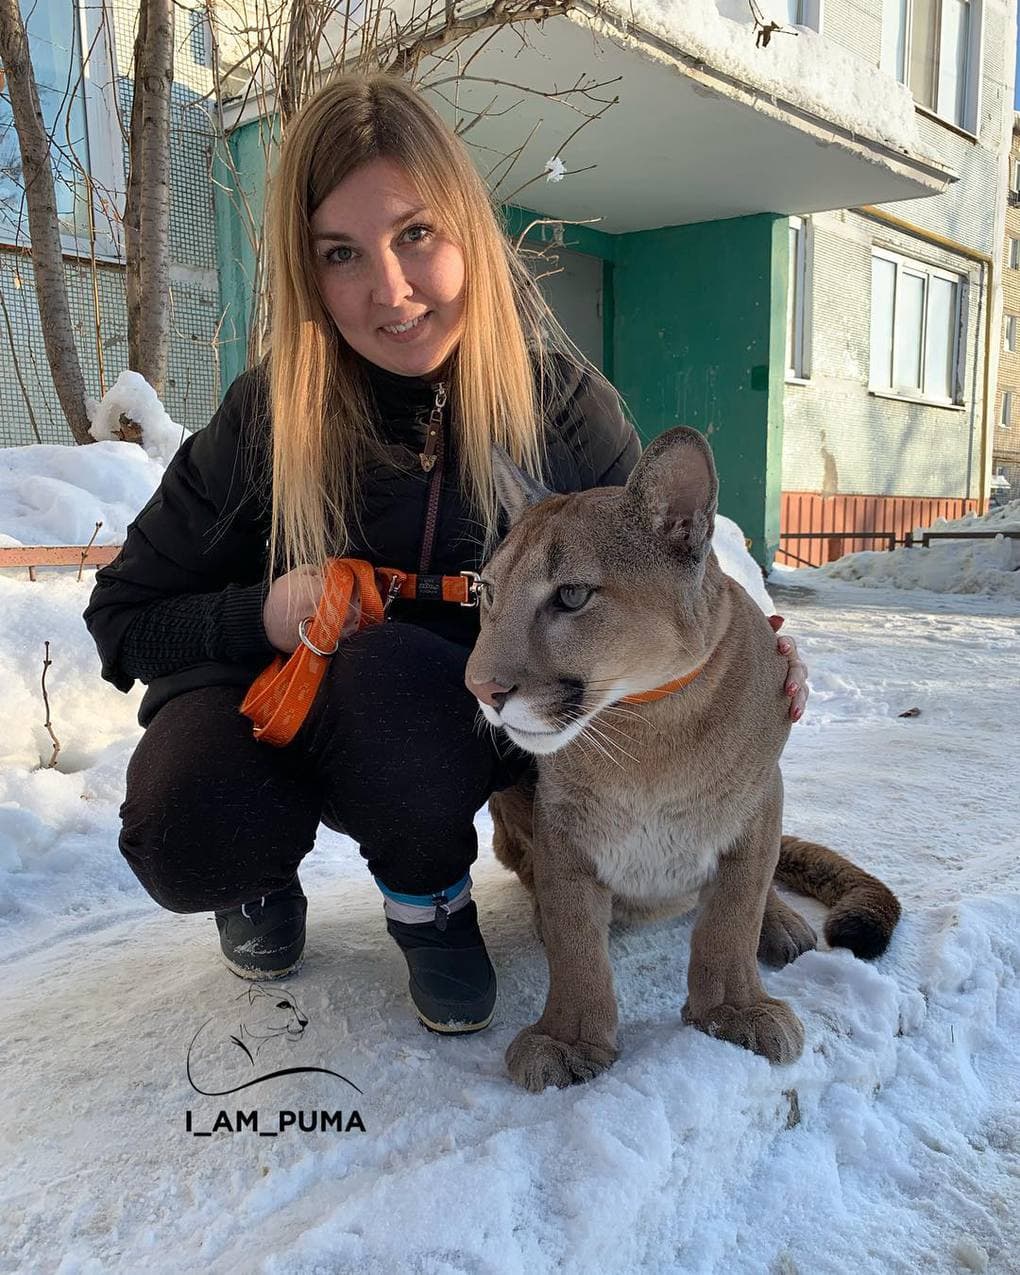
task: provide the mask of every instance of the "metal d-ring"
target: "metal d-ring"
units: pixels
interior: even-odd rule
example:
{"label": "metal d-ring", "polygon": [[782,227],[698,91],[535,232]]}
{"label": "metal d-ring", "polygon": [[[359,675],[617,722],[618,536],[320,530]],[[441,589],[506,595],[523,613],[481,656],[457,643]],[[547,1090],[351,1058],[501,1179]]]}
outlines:
{"label": "metal d-ring", "polygon": [[302,619],[299,623],[299,638],[302,644],[313,653],[326,659],[336,653],[340,642],[339,635],[332,650],[323,650],[315,646],[310,640],[307,635],[307,627],[315,617],[311,616]]}

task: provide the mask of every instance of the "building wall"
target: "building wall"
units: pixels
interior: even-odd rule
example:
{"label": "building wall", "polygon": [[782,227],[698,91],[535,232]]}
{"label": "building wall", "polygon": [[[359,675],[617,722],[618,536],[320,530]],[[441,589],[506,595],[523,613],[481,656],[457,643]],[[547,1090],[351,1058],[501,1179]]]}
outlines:
{"label": "building wall", "polygon": [[[170,307],[171,325],[168,376],[163,400],[172,418],[192,429],[207,423],[220,398],[216,343],[220,312],[216,226],[209,174],[214,140],[207,112],[198,100],[211,86],[211,71],[194,56],[203,53],[202,42],[188,38],[188,12],[176,9],[175,80],[172,104],[171,171],[171,276],[169,297],[152,298],[153,304]],[[0,446],[37,442],[68,443],[72,441],[49,375],[34,292],[32,260],[27,252],[0,247]],[[88,395],[99,398],[127,366],[127,330],[122,264],[115,260],[92,263],[86,258],[65,256],[65,269],[73,324]],[[114,80],[111,101],[126,129],[132,103],[130,74],[137,6],[115,0],[113,12]]]}
{"label": "building wall", "polygon": [[[787,492],[978,501],[986,497],[991,448],[982,431],[992,432],[993,420],[985,421],[985,325],[992,310],[993,338],[999,335],[1000,277],[963,254],[848,210],[813,216],[813,281],[807,303],[813,357],[807,384],[787,384],[784,418],[783,487]],[[1011,123],[1016,0],[983,0],[982,57],[976,139],[918,111],[918,129],[922,143],[961,176],[943,195],[885,205],[882,211],[978,253],[1000,258],[1005,214],[1003,184]],[[954,271],[966,279],[964,405],[943,407],[878,396],[869,392],[872,245]],[[881,0],[829,0],[824,9],[823,34],[877,65],[881,46]],[[991,416],[999,337],[989,363],[988,405]]]}
{"label": "building wall", "polygon": [[[1015,352],[1005,351],[1004,331],[1006,315],[1017,315],[1020,328],[1020,269],[1011,268],[1009,262],[1009,237],[1020,239],[1020,196],[1016,201],[1007,203],[1002,261],[1003,277],[1003,325],[995,335],[1001,347],[998,383],[995,399],[993,438],[993,470],[1002,472],[1014,487],[1010,494],[1013,499],[1020,498],[1020,332]],[[1018,114],[1012,136],[1011,161],[1020,163],[1020,116]],[[1002,397],[1007,390],[1013,393],[1011,419],[1008,427],[1002,428]]]}

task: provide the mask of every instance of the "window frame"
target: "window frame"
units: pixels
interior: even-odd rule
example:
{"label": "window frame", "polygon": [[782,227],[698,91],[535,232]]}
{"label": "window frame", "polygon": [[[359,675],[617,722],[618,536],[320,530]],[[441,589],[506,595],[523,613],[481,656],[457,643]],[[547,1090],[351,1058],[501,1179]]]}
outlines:
{"label": "window frame", "polygon": [[[933,0],[936,17],[933,61],[930,70],[933,89],[934,105],[929,105],[914,98],[915,108],[937,120],[977,138],[981,111],[981,58],[983,39],[983,0],[966,0],[970,13],[966,45],[966,64],[963,105],[958,118],[955,111],[948,115],[939,108],[940,61],[945,35],[944,0]],[[883,16],[881,38],[880,67],[910,91],[910,68],[913,31],[914,0],[883,0]],[[902,35],[903,55],[901,68],[898,57],[900,33],[899,11],[901,6],[905,13]],[[885,15],[894,12],[894,27],[887,30]]]}
{"label": "window frame", "polygon": [[[902,274],[917,275],[923,273],[926,277],[920,337],[920,387],[901,388],[876,382],[872,354],[874,319],[874,296],[869,292],[869,353],[868,388],[871,393],[932,406],[957,409],[966,406],[963,354],[965,349],[964,334],[967,312],[969,278],[966,274],[872,243],[871,260],[878,258],[892,262],[896,271],[894,282],[891,333],[890,380],[895,377],[896,321],[900,303]],[[923,388],[925,379],[929,312],[931,293],[930,278],[940,278],[956,285],[955,313],[950,316],[953,342],[950,361],[951,396],[947,398],[934,397],[925,393]]]}
{"label": "window frame", "polygon": [[1020,269],[1020,237],[1008,236],[1007,266],[1011,269]]}
{"label": "window frame", "polygon": [[[89,5],[70,0],[77,28],[82,65],[80,92],[83,98],[88,145],[90,178],[94,185],[93,207],[95,232],[94,256],[99,260],[122,263],[124,255],[122,216],[126,191],[122,140],[115,95],[114,14],[107,4]],[[18,228],[13,232],[0,225],[0,246],[22,248],[31,247],[27,211],[23,211]],[[61,247],[64,256],[92,258],[94,249],[88,238],[61,232]],[[110,198],[114,207],[114,215],[107,214],[102,207],[102,198]]]}
{"label": "window frame", "polygon": [[[786,361],[785,378],[787,382],[804,383],[811,379],[811,345],[812,311],[811,304],[813,277],[813,222],[809,216],[789,216],[788,231],[798,229],[796,252],[789,261],[789,285],[787,293],[787,341],[792,357]],[[791,290],[793,302],[790,306]]]}
{"label": "window frame", "polygon": [[998,424],[998,428],[1009,429],[1012,423],[1012,409],[1013,391],[1005,390],[1002,394],[1002,400],[1000,406],[1000,414]]}
{"label": "window frame", "polygon": [[1013,354],[1017,352],[1018,320],[1018,315],[1007,313],[1004,317],[1004,328],[1003,347],[1005,352]]}

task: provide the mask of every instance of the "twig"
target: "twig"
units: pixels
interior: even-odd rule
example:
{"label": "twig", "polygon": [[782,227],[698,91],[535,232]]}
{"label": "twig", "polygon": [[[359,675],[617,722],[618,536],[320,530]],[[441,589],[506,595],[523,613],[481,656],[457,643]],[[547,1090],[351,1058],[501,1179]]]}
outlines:
{"label": "twig", "polygon": [[81,560],[78,571],[77,581],[81,582],[84,567],[87,555],[93,543],[98,532],[103,525],[102,521],[97,521],[93,532],[88,543],[81,551]]}
{"label": "twig", "polygon": [[46,710],[46,720],[44,724],[53,742],[53,752],[46,768],[54,768],[60,751],[61,745],[52,728],[50,718],[50,709],[46,686],[46,671],[52,662],[49,657],[49,641],[44,641],[45,650],[42,677],[42,693]]}

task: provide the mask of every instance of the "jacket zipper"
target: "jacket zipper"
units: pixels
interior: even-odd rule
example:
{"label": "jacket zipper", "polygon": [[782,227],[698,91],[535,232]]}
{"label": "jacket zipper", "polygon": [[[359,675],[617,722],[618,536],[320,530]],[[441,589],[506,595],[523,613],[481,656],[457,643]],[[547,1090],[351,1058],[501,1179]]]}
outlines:
{"label": "jacket zipper", "polygon": [[418,455],[423,470],[430,475],[426,513],[418,571],[419,576],[426,574],[430,565],[438,517],[438,511],[442,485],[443,467],[443,410],[447,400],[446,383],[440,382],[434,386],[435,400],[428,420],[425,450]]}

